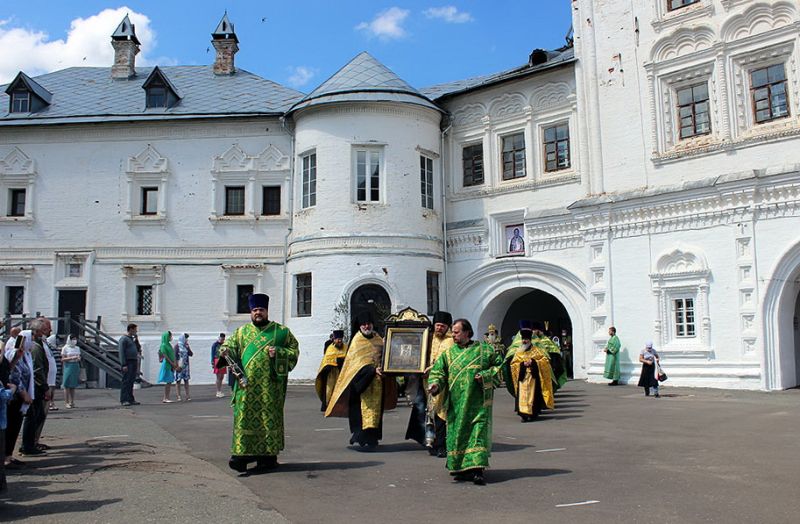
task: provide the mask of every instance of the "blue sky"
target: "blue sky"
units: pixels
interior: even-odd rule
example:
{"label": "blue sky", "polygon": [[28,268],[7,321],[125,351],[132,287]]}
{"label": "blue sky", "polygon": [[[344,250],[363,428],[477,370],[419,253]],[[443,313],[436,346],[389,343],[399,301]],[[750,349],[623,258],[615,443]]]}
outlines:
{"label": "blue sky", "polygon": [[109,37],[125,13],[130,13],[143,46],[136,65],[193,65],[213,63],[214,51],[210,46],[210,35],[226,9],[241,43],[235,65],[287,86],[309,92],[361,51],[368,51],[413,86],[420,87],[501,71],[524,63],[533,48],[553,49],[562,46],[571,22],[570,0],[524,0],[396,1],[392,2],[347,0],[325,1],[279,1],[231,0],[225,3],[202,0],[183,2],[168,0],[131,0],[124,3],[90,0],[73,1],[29,0],[25,2],[0,1],[0,83],[8,82],[20,69],[31,75],[73,66],[111,66],[113,55]]}

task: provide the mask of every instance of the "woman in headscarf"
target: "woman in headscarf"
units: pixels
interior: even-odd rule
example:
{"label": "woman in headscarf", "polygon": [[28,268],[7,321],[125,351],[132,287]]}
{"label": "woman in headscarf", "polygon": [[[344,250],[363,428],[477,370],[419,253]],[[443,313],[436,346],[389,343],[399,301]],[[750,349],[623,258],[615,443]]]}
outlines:
{"label": "woman in headscarf", "polygon": [[647,342],[645,348],[641,350],[639,360],[642,364],[642,368],[638,386],[644,387],[645,396],[649,396],[652,388],[655,398],[659,398],[659,384],[656,372],[656,364],[660,359],[658,354],[654,347],[652,342]]}
{"label": "woman in headscarf", "polygon": [[181,402],[181,395],[180,390],[181,380],[184,383],[185,399],[187,401],[191,400],[189,389],[190,372],[189,365],[189,359],[193,354],[188,342],[189,335],[186,333],[179,335],[178,342],[175,347],[177,360],[181,370],[177,370],[175,375],[176,381],[176,386],[177,400]]}
{"label": "woman in headscarf", "polygon": [[172,335],[170,331],[165,331],[161,337],[161,344],[159,350],[159,358],[162,362],[158,379],[158,383],[165,383],[165,389],[162,403],[172,403],[173,401],[169,398],[171,386],[175,379],[175,371],[180,369],[179,364],[176,359],[175,353],[171,345]]}
{"label": "woman in headscarf", "polygon": [[75,408],[75,390],[78,386],[79,382],[80,371],[81,351],[77,344],[77,335],[71,334],[67,337],[67,341],[61,351],[61,361],[63,365],[63,372],[62,383],[65,390],[65,408]]}

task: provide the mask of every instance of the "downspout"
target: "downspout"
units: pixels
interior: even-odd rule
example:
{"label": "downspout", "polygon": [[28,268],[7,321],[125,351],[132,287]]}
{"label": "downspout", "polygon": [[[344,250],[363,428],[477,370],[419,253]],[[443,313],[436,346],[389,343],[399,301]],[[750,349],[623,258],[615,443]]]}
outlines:
{"label": "downspout", "polygon": [[448,311],[448,285],[447,272],[448,268],[447,237],[447,225],[445,171],[445,150],[444,146],[445,142],[445,136],[453,126],[450,123],[445,129],[441,131],[440,138],[440,169],[441,199],[443,242],[443,269],[442,274],[444,294],[444,303],[443,310]]}
{"label": "downspout", "polygon": [[293,230],[293,206],[294,202],[293,197],[294,182],[295,148],[295,138],[294,129],[288,127],[285,116],[280,118],[282,129],[289,134],[290,138],[289,169],[289,182],[287,202],[288,201],[287,209],[289,216],[289,226],[284,239],[283,268],[283,273],[281,294],[283,305],[281,313],[281,324],[286,324],[287,309],[291,308],[291,301],[286,299],[286,294],[288,275],[287,267],[289,238]]}

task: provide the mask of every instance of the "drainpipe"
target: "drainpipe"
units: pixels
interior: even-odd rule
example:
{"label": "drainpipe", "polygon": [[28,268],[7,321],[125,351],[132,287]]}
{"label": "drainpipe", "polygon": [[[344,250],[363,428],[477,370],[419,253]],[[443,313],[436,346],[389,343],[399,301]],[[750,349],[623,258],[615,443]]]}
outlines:
{"label": "drainpipe", "polygon": [[283,269],[282,288],[281,293],[283,304],[281,315],[281,324],[286,324],[286,316],[287,309],[291,307],[291,301],[286,300],[286,292],[288,276],[287,266],[288,260],[288,250],[289,238],[293,230],[293,202],[295,152],[295,138],[294,129],[288,126],[285,117],[281,117],[280,120],[282,129],[290,135],[289,183],[287,201],[288,201],[287,210],[290,220],[288,229],[284,238]]}
{"label": "drainpipe", "polygon": [[449,124],[445,129],[441,131],[440,138],[440,173],[441,195],[442,228],[443,232],[443,269],[442,274],[444,294],[444,306],[442,310],[449,311],[448,302],[448,288],[447,271],[448,267],[447,238],[447,225],[445,171],[444,162],[445,164],[445,136],[451,128],[453,124]]}

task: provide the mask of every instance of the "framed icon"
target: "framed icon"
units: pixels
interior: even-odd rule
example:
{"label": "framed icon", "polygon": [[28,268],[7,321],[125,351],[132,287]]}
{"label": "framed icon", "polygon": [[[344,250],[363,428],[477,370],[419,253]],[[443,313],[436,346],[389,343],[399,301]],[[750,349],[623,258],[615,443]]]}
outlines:
{"label": "framed icon", "polygon": [[387,373],[423,373],[426,367],[429,349],[430,327],[389,327],[387,331],[383,362],[383,371]]}
{"label": "framed icon", "polygon": [[506,251],[508,254],[525,255],[524,224],[516,224],[514,225],[509,225],[505,226],[506,247]]}

